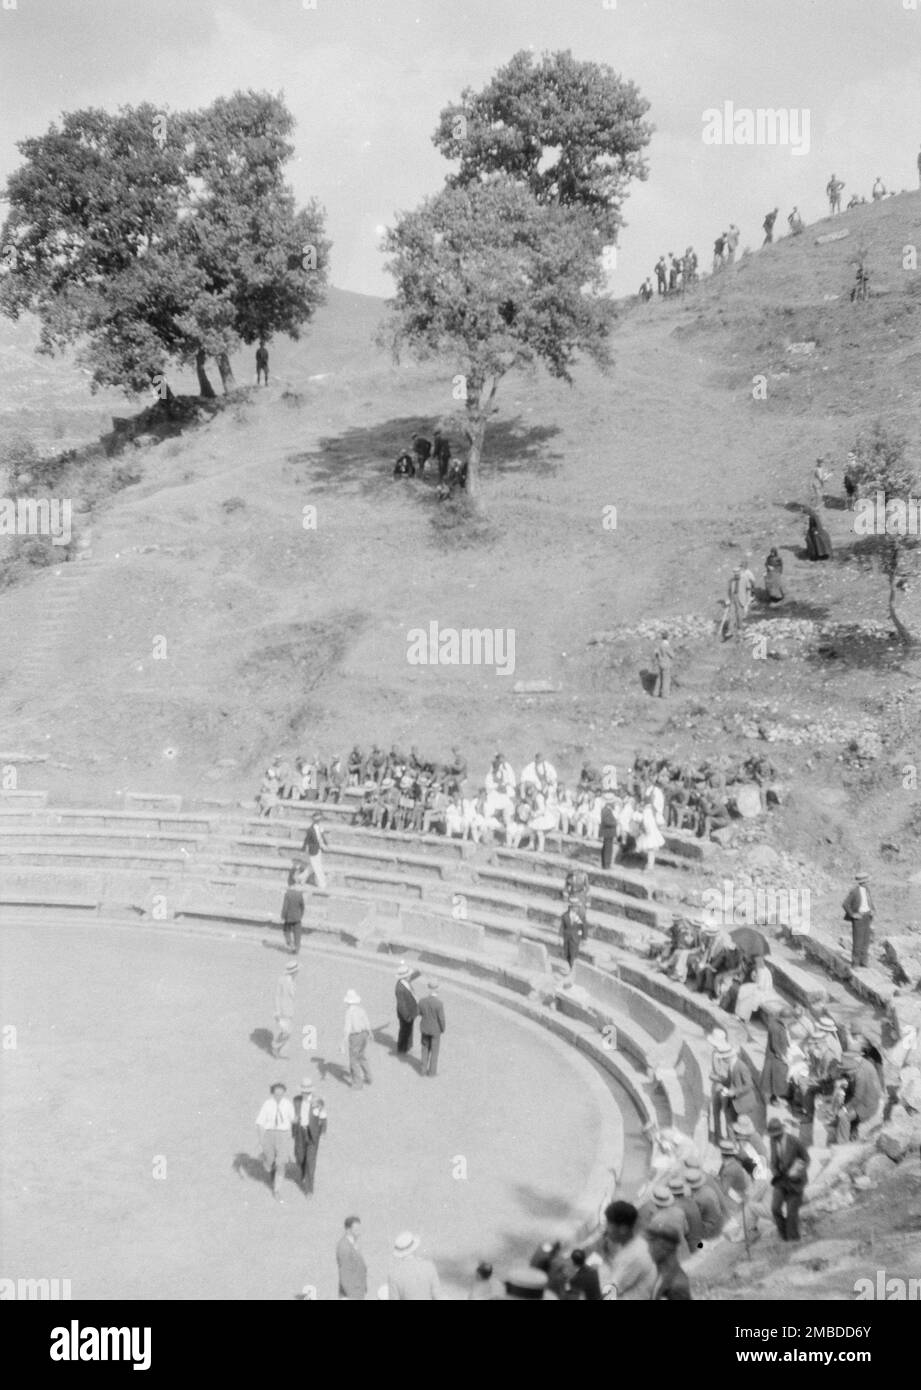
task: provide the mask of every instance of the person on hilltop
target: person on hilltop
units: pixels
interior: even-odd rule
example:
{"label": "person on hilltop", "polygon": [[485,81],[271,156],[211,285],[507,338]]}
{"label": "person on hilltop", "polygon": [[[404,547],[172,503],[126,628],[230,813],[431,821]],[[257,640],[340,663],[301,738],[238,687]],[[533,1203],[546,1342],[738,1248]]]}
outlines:
{"label": "person on hilltop", "polygon": [[734,264],[735,260],[737,247],[741,236],[740,229],[733,223],[731,223],[728,233],[725,234],[726,239],[727,261],[728,266]]}
{"label": "person on hilltop", "polygon": [[793,210],[788,216],[787,220],[791,235],[795,236],[801,234],[804,230],[804,222],[799,212],[798,207],[794,206]]}
{"label": "person on hilltop", "polygon": [[882,181],[881,177],[877,176],[872,188],[871,197],[874,202],[878,201],[887,196],[887,191],[885,186]]}
{"label": "person on hilltop", "polygon": [[845,186],[844,182],[837,179],[836,175],[833,172],[826,187],[826,192],[829,200],[830,214],[833,215],[840,213],[841,199],[841,194]]}
{"label": "person on hilltop", "polygon": [[667,268],[664,254],[661,255],[654,268],[657,279],[657,288],[659,296],[667,294]]}
{"label": "person on hilltop", "polygon": [[724,254],[726,234],[722,233],[714,242],[713,266],[713,274],[722,269],[724,264]]}
{"label": "person on hilltop", "polygon": [[765,235],[763,245],[767,245],[773,243],[773,233],[779,209],[775,207],[775,209],[766,214],[762,225]]}

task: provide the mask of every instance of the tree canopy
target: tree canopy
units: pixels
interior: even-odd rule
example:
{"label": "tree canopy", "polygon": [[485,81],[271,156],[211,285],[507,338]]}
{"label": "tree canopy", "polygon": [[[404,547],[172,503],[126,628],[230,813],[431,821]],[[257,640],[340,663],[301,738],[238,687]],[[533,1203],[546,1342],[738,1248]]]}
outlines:
{"label": "tree canopy", "polygon": [[432,142],[449,159],[460,161],[449,182],[463,187],[501,173],[526,186],[540,204],[579,205],[588,210],[603,245],[613,243],[622,224],[622,208],[630,181],[647,179],[648,165],[644,152],[655,128],[644,119],[650,106],[632,82],[626,81],[605,64],[576,60],[569,51],[536,55],[523,49],[495,74],[480,93],[465,88],[460,101],[444,107]]}
{"label": "tree canopy", "polygon": [[294,123],[280,96],[240,91],[202,111],[166,114],[148,104],[111,113],[93,109],[68,114],[43,135],[20,142],[24,163],[8,180],[9,214],[1,235],[7,272],[0,280],[0,311],[13,318],[26,311],[37,313],[41,326],[40,351],[53,352],[76,344],[79,361],[90,370],[93,386],[116,385],[143,391],[174,362],[195,360],[202,388],[211,391],[202,367],[207,356],[217,357],[226,386],[230,353],[239,345],[284,332],[296,337],[323,299],[329,256],[322,209],[314,202],[299,210],[282,172],[294,149],[287,140]]}
{"label": "tree canopy", "polygon": [[384,239],[397,289],[382,335],[398,355],[405,349],[420,358],[448,358],[461,382],[469,441],[468,492],[476,494],[479,457],[498,382],[512,368],[542,363],[554,376],[568,381],[576,354],[585,352],[603,366],[609,361],[607,334],[614,307],[603,294],[603,277],[591,215],[583,208],[541,205],[530,191],[503,175],[486,182],[447,188],[426,200],[418,210],[402,215]]}

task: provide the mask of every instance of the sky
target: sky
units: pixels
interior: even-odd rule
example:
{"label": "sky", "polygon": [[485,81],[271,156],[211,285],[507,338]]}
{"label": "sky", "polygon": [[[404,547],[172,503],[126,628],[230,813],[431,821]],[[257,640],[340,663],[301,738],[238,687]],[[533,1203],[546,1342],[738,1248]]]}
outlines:
{"label": "sky", "polygon": [[[635,83],[651,104],[650,177],[632,186],[610,285],[614,294],[634,293],[660,254],[694,245],[706,265],[715,238],[733,221],[742,229],[741,247],[761,245],[764,211],[780,206],[779,227],[795,203],[808,222],[824,214],[824,188],[832,172],[866,197],[878,174],[889,189],[918,188],[916,158],[921,146],[921,0],[81,0],[0,0],[0,182],[20,163],[16,141],[41,133],[65,111],[91,106],[109,109],[148,101],[165,110],[200,106],[240,88],[282,92],[297,122],[289,179],[300,201],[315,196],[326,208],[332,251],[331,281],[340,288],[386,296],[394,290],[379,249],[380,229],[439,189],[451,167],[430,142],[441,109],[469,86],[477,90],[520,49],[571,50],[576,58],[604,63]],[[809,112],[809,149],[798,155],[791,146],[704,144],[704,112],[742,107]]]}

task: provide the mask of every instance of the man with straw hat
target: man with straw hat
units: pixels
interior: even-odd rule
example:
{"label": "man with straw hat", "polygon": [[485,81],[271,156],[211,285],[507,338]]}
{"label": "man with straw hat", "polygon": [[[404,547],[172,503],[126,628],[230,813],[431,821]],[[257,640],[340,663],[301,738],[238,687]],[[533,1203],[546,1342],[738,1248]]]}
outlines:
{"label": "man with straw hat", "polygon": [[276,1028],[272,1043],[272,1056],[281,1059],[286,1057],[285,1049],[290,1038],[292,1026],[293,1010],[297,976],[300,966],[296,961],[291,961],[285,968],[276,983],[274,1016]]}
{"label": "man with straw hat", "polygon": [[437,1270],[431,1261],[419,1258],[417,1253],[421,1243],[419,1237],[409,1231],[404,1231],[394,1240],[393,1259],[388,1276],[388,1299],[396,1301],[439,1301],[442,1296]]}
{"label": "man with straw hat", "polygon": [[852,935],[852,968],[861,968],[868,966],[868,955],[872,932],[872,925],[874,914],[874,905],[868,888],[869,874],[862,870],[855,873],[855,884],[843,901],[842,907],[845,918],[850,923]]}
{"label": "man with straw hat", "polygon": [[366,1012],[361,1004],[361,998],[355,990],[349,989],[343,998],[346,1008],[344,1027],[344,1040],[339,1050],[347,1053],[349,1059],[350,1077],[348,1083],[354,1090],[360,1090],[366,1081],[369,1085],[373,1079],[366,1056],[367,1047],[372,1035],[371,1025]]}

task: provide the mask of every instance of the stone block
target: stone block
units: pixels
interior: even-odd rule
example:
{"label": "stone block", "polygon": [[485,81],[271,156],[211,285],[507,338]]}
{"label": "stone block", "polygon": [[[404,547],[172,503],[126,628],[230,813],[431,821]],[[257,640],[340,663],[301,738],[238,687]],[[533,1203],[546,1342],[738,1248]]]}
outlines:
{"label": "stone block", "polygon": [[763,810],[760,787],[754,783],[739,785],[734,790],[732,797],[732,802],[738,815],[745,819],[754,818],[762,814]]}
{"label": "stone block", "polygon": [[401,928],[414,939],[455,949],[477,953],[485,951],[485,928],[479,924],[409,909],[400,913]]}
{"label": "stone block", "polygon": [[182,807],[182,797],[178,795],[150,794],[126,792],[124,796],[124,809],[134,811],[150,811],[155,813],[174,814],[180,814]]}
{"label": "stone block", "polygon": [[518,942],[517,955],[517,965],[522,969],[543,974],[551,974],[550,956],[547,948],[544,944],[532,941],[521,937]]}

